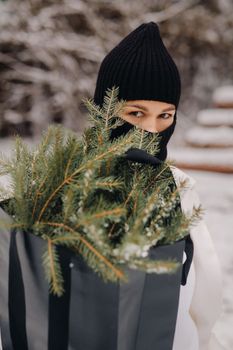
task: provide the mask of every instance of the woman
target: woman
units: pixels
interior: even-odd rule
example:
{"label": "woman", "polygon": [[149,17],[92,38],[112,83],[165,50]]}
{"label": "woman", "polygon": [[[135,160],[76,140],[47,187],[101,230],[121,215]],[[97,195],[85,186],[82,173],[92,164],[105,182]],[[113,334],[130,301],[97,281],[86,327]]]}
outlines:
{"label": "woman", "polygon": [[[106,284],[87,267],[78,256],[61,249],[59,253],[66,282],[64,296],[60,298],[48,294],[48,287],[44,277],[41,258],[45,242],[39,237],[14,231],[9,234],[9,229],[0,229],[0,330],[4,350],[46,350],[106,350],[207,350],[212,342],[211,331],[220,311],[221,301],[221,287],[219,262],[208,230],[203,220],[199,224],[190,230],[190,240],[183,255],[183,242],[176,243],[184,263],[182,272],[169,278],[164,275],[148,274],[138,271],[131,271],[129,284]],[[129,131],[136,124],[148,132],[156,132],[161,136],[159,153],[150,157],[142,150],[134,150],[127,153],[128,159],[156,164],[164,161],[167,156],[167,144],[174,130],[176,122],[176,114],[180,96],[180,77],[176,66],[160,38],[158,26],[152,22],[141,25],[120,42],[104,59],[100,68],[95,93],[95,102],[101,106],[106,89],[116,85],[120,87],[119,97],[128,101],[120,116],[125,120],[124,124],[112,130],[111,139]],[[188,211],[200,203],[195,188],[195,180],[176,167],[170,167],[177,185],[182,178],[188,179],[189,189],[180,195],[182,209]],[[0,208],[0,218],[11,222],[11,218]],[[154,248],[154,253],[163,252],[164,246]],[[194,248],[193,261],[192,256],[192,241]],[[165,304],[160,304],[160,300],[166,300]]]}
{"label": "woman", "polygon": [[[121,126],[112,130],[111,139],[126,133],[135,125],[148,132],[157,133],[161,137],[159,153],[154,158],[158,161],[164,161],[167,156],[167,144],[175,129],[177,112],[180,97],[181,87],[179,72],[175,63],[162,41],[158,25],[152,22],[142,24],[130,33],[113,48],[105,57],[100,66],[94,97],[95,103],[102,106],[105,91],[114,85],[119,87],[118,98],[126,100],[126,105],[120,116],[126,122]],[[214,337],[211,332],[221,310],[222,297],[221,274],[219,261],[208,229],[203,219],[198,224],[190,230],[190,235],[194,249],[192,261],[186,284],[181,287],[173,345],[172,350],[206,350],[212,348],[214,341]],[[173,165],[171,169],[177,186],[181,179],[187,179],[189,188],[185,193],[180,193],[182,211],[191,211],[193,207],[201,204],[195,188],[195,179]],[[120,310],[122,310],[121,319],[130,319],[127,310],[127,302]],[[135,161],[139,154],[133,156]],[[124,350],[124,340],[121,344]],[[139,161],[143,162],[143,155]],[[136,289],[136,283],[132,289]],[[122,327],[122,335],[125,327]],[[185,262],[185,252],[183,259]],[[128,331],[124,332],[126,336]]]}

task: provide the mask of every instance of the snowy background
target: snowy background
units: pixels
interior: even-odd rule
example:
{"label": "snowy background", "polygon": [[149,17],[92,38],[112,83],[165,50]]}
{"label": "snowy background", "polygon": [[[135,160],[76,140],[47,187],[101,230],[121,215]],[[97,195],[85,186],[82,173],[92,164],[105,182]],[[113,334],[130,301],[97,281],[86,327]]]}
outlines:
{"label": "snowy background", "polygon": [[[206,221],[218,254],[223,271],[224,299],[222,314],[215,327],[216,337],[220,345],[218,349],[210,350],[233,350],[233,198],[233,52],[232,48],[233,28],[233,0],[166,0],[162,1],[146,0],[134,0],[133,5],[131,0],[46,0],[27,1],[0,0],[0,150],[5,154],[10,154],[12,146],[12,135],[19,132],[30,145],[37,143],[43,130],[51,123],[60,123],[80,133],[85,126],[85,109],[82,103],[82,97],[93,97],[98,69],[103,58],[122,38],[143,22],[154,21],[158,23],[163,40],[179,69],[182,82],[182,93],[178,112],[176,129],[168,145],[168,156],[175,160],[178,167],[195,178],[201,201],[206,210]],[[0,177],[0,185],[6,186],[6,179]]]}

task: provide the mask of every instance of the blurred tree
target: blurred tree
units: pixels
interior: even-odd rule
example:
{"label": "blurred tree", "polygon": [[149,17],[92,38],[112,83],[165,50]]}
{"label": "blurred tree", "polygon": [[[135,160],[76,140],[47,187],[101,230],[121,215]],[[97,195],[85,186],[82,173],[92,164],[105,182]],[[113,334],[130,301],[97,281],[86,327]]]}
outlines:
{"label": "blurred tree", "polygon": [[162,2],[149,0],[139,1],[121,1],[77,0],[69,1],[63,0],[53,1],[31,0],[18,2],[10,0],[0,3],[0,136],[4,136],[17,132],[23,135],[39,135],[48,123],[61,123],[77,131],[82,131],[85,122],[84,107],[81,102],[82,96],[93,97],[98,68],[104,56],[128,33],[143,22],[154,21],[159,23],[164,41],[180,68],[182,79],[181,111],[192,119],[199,108],[208,106],[213,89],[221,84],[232,83],[233,59],[232,45],[233,29],[233,4],[231,0],[212,0],[208,1],[188,0],[166,0]]}

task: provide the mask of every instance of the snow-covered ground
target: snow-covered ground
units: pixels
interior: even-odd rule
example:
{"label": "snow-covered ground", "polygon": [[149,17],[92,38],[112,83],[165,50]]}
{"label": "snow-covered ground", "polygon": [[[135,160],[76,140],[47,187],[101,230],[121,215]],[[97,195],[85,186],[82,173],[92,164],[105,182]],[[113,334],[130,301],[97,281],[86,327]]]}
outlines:
{"label": "snow-covered ground", "polygon": [[[214,329],[215,334],[220,344],[225,347],[226,350],[233,350],[233,334],[232,330],[233,322],[233,240],[233,174],[227,174],[184,169],[184,171],[192,176],[196,179],[196,187],[203,205],[206,209],[205,214],[206,223],[212,236],[220,261],[222,267],[224,291],[224,301],[222,314]],[[0,140],[0,149],[2,153],[9,155],[12,148],[12,142],[9,138],[5,140]],[[176,156],[175,151],[172,155],[172,159],[175,160]],[[27,140],[28,144],[33,144],[32,140]],[[4,181],[0,178],[0,183]]]}

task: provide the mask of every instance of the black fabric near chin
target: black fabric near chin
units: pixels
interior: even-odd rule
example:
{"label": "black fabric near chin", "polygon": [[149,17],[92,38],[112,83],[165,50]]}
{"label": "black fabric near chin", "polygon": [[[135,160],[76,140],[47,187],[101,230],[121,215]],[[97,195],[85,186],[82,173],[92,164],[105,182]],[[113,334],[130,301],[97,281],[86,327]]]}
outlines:
{"label": "black fabric near chin", "polygon": [[[157,133],[160,137],[159,145],[159,149],[160,149],[158,153],[154,155],[154,158],[157,158],[157,162],[159,165],[159,160],[161,161],[165,161],[167,157],[167,145],[174,131],[176,123],[176,113],[175,113],[173,122],[169,127],[162,131]],[[147,163],[148,156],[150,156],[147,152],[136,148],[132,148],[126,152],[127,154],[128,159],[135,160],[136,162],[137,155],[139,158],[141,163]],[[110,139],[111,140],[123,135],[126,135],[127,132],[134,127],[134,125],[126,121],[121,125],[116,128],[111,130]],[[143,162],[143,157],[145,157],[145,159]],[[150,158],[153,157],[152,155]],[[149,160],[152,161],[152,159]]]}
{"label": "black fabric near chin", "polygon": [[125,154],[125,159],[136,162],[146,164],[150,164],[156,167],[162,163],[162,161],[158,158],[154,156],[149,154],[144,150],[136,148],[130,148]]}
{"label": "black fabric near chin", "polygon": [[126,121],[123,124],[113,129],[111,129],[110,138],[110,140],[112,140],[116,138],[126,134],[128,131],[134,127],[134,125]]}
{"label": "black fabric near chin", "polygon": [[167,145],[174,131],[176,124],[176,114],[175,112],[173,123],[167,128],[161,132],[158,133],[161,138],[159,144],[160,149],[159,153],[156,154],[156,157],[160,159],[161,161],[165,161],[167,157]]}

